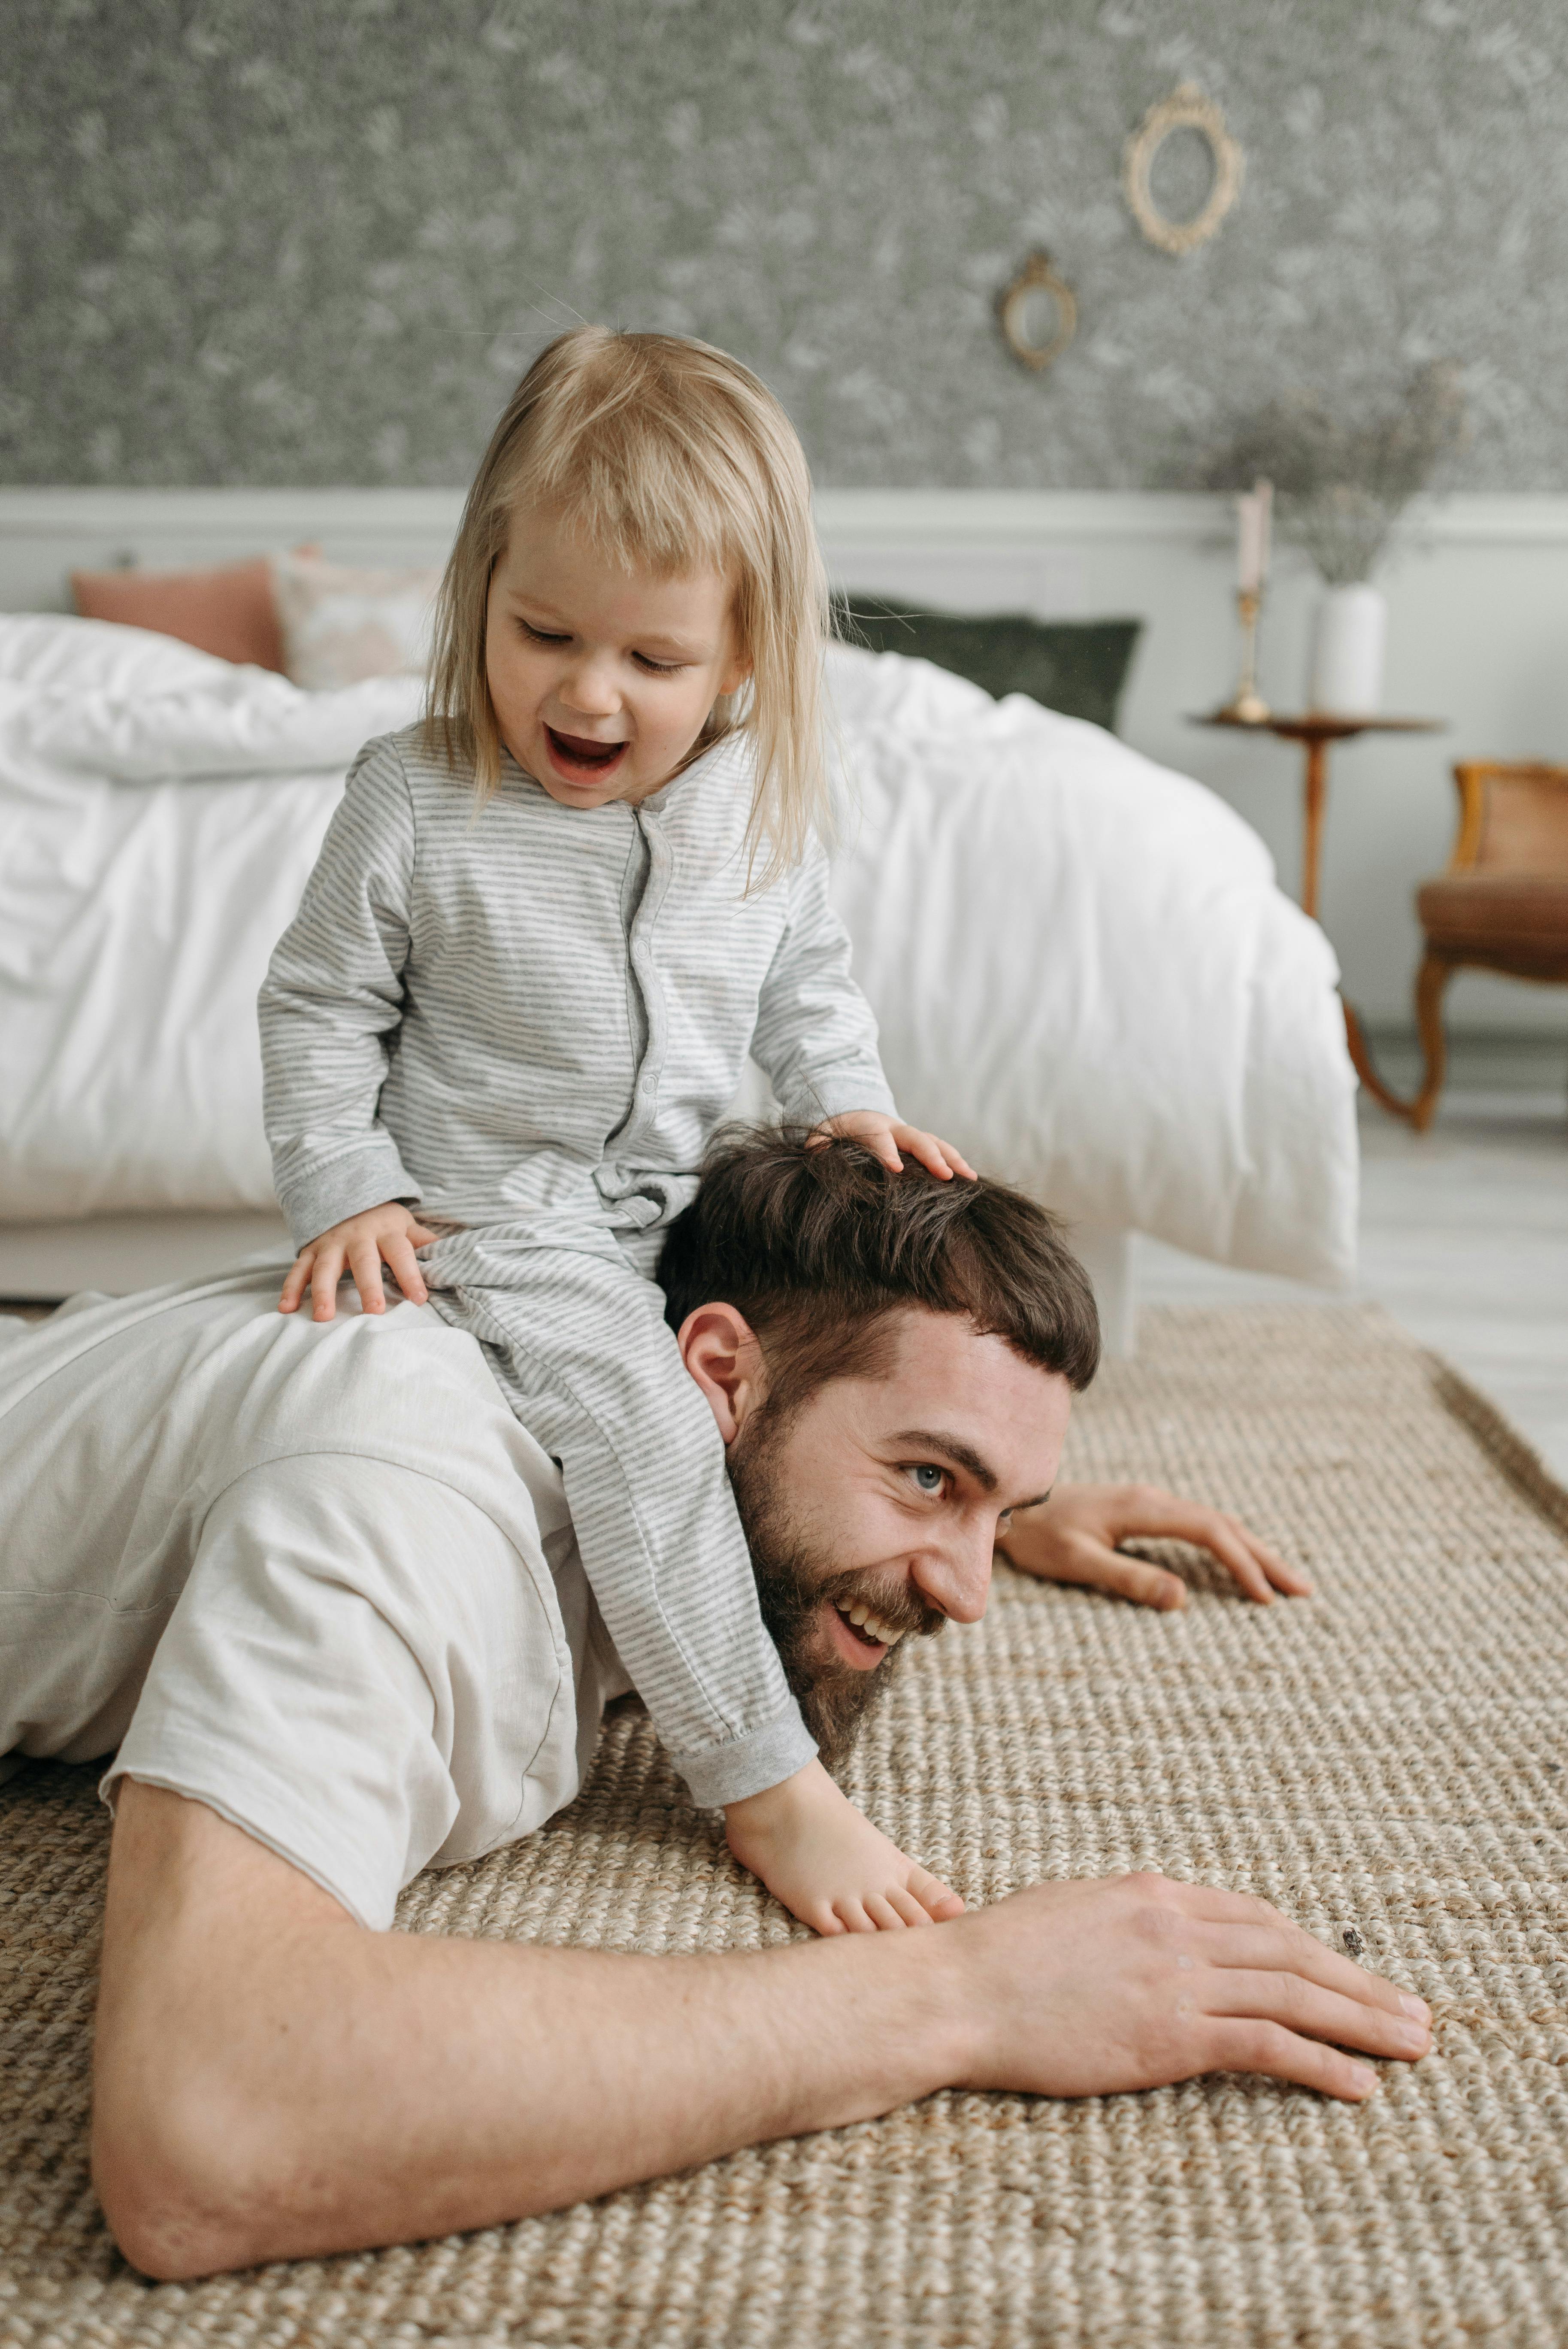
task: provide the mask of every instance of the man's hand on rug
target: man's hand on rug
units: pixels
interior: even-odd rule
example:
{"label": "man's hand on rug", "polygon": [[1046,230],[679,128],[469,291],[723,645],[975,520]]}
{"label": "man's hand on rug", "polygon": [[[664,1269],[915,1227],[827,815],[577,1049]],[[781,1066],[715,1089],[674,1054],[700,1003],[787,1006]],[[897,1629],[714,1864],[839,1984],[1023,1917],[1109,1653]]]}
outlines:
{"label": "man's hand on rug", "polygon": [[822,1936],[898,1929],[954,1919],[965,1910],[962,1899],[892,1844],[845,1796],[820,1762],[814,1761],[780,1785],[726,1807],[727,1837],[730,1850],[798,1918]]}
{"label": "man's hand on rug", "polygon": [[1187,1588],[1177,1574],[1119,1548],[1128,1539],[1176,1539],[1209,1550],[1231,1574],[1246,1596],[1266,1605],[1276,1591],[1291,1597],[1311,1595],[1312,1584],[1232,1516],[1147,1485],[1060,1485],[1045,1505],[1016,1516],[997,1544],[1001,1553],[1015,1568],[1044,1579],[1091,1588],[1165,1611],[1186,1606]]}
{"label": "man's hand on rug", "polygon": [[1261,1899],[1148,1874],[1039,1885],[965,1917],[941,1946],[974,2022],[980,2053],[961,2085],[1067,2096],[1115,2094],[1168,2085],[1217,2071],[1260,2074],[1357,2102],[1376,2093],[1378,2075],[1344,2050],[1392,2059],[1417,2061],[1430,2046],[1430,2013],[1426,2004],[1330,1950]]}

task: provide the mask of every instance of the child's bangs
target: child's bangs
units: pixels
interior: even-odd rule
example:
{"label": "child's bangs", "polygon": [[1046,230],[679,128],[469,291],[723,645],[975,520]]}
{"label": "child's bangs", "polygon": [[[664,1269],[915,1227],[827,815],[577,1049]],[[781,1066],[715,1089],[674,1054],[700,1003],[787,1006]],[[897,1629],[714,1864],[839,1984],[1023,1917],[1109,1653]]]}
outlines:
{"label": "child's bangs", "polygon": [[528,453],[511,502],[569,507],[574,522],[594,547],[628,572],[641,570],[661,578],[707,571],[731,575],[737,564],[735,483],[721,484],[651,419],[624,413],[595,417],[576,431],[539,436]]}

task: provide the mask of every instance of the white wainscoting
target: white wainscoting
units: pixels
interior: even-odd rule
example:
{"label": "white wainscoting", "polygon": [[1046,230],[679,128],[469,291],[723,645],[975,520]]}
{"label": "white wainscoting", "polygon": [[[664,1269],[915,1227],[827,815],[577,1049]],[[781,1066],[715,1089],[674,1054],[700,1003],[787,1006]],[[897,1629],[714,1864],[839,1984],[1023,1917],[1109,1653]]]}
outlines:
{"label": "white wainscoting", "polygon": [[[1385,574],[1391,608],[1387,709],[1449,719],[1440,738],[1367,738],[1335,753],[1323,897],[1324,921],[1342,957],[1348,990],[1372,1020],[1406,1020],[1418,943],[1411,900],[1416,884],[1444,864],[1452,828],[1451,761],[1461,756],[1568,758],[1568,495],[1460,496],[1409,522]],[[1045,618],[1139,616],[1147,623],[1123,708],[1122,734],[1142,751],[1209,782],[1263,833],[1294,888],[1299,847],[1299,754],[1290,747],[1204,731],[1185,720],[1228,692],[1233,674],[1230,509],[1222,498],[1171,494],[824,490],[819,513],[833,574],[841,584],[961,609],[1027,609]],[[67,608],[69,568],[213,561],[311,538],[341,561],[438,561],[450,540],[462,496],[449,490],[32,490],[0,491],[0,609]],[[1281,708],[1299,704],[1315,584],[1304,562],[1287,554],[1278,564],[1264,626],[1262,687]],[[1458,1028],[1568,1030],[1568,993],[1467,975],[1451,989],[1451,1021]]]}

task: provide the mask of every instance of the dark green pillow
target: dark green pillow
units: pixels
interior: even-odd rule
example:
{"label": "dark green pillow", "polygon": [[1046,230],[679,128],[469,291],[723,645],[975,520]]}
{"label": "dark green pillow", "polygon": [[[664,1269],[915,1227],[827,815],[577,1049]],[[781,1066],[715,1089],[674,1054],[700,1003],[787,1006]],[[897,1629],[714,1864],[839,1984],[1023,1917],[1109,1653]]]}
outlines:
{"label": "dark green pillow", "polygon": [[1024,615],[960,615],[938,613],[851,591],[834,598],[835,630],[842,639],[875,652],[891,652],[924,659],[967,678],[998,698],[1016,691],[1026,694],[1047,708],[1114,730],[1119,699],[1142,624],[1136,619],[1046,623]]}

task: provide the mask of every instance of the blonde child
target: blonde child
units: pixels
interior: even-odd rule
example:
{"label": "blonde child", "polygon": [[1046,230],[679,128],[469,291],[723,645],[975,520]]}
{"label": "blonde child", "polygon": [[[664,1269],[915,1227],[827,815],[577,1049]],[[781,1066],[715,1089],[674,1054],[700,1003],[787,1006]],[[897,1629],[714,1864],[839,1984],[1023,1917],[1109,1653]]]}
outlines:
{"label": "blonde child", "polygon": [[479,469],[440,591],[428,715],[359,754],[296,919],[276,949],[261,999],[266,1115],[278,1192],[299,1251],[280,1302],[331,1319],[338,1278],[352,1274],[366,1311],[384,1310],[383,1275],[480,1339],[521,1422],[561,1464],[583,1564],[618,1654],[697,1801],[725,1806],[730,1846],[804,1921],[825,1932],[924,1922],[963,1904],[871,1826],[822,1769],[763,1625],[717,1425],[681,1361],[653,1274],[666,1226],[694,1195],[702,1152],[754,1053],[791,1119],[858,1138],[894,1167],[903,1150],[942,1176],[971,1172],[954,1150],[899,1122],[827,888],[820,675],[828,605],[803,453],[782,409],[748,369],[696,341],[583,327],[554,341],[517,388]]}

